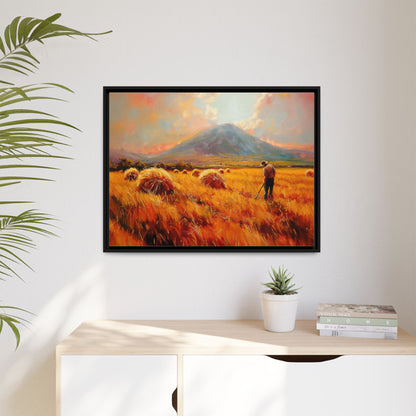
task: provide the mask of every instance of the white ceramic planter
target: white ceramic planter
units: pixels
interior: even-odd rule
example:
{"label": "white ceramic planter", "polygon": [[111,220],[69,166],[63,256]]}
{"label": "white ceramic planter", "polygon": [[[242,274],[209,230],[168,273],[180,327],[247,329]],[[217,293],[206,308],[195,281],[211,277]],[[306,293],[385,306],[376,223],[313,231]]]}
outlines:
{"label": "white ceramic planter", "polygon": [[261,295],[264,324],[264,328],[269,331],[276,332],[289,332],[293,330],[295,325],[298,300],[299,294],[283,295],[276,295],[269,291],[264,291]]}

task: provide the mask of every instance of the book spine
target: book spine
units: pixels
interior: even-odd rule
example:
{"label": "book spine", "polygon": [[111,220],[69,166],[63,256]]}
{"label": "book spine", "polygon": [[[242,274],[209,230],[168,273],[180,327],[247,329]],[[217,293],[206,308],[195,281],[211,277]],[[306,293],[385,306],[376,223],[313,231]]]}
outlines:
{"label": "book spine", "polygon": [[370,318],[345,317],[320,316],[318,320],[320,324],[350,325],[373,326],[398,327],[398,323],[397,319],[392,319]]}
{"label": "book spine", "polygon": [[381,333],[393,333],[397,334],[397,327],[377,326],[353,325],[345,325],[329,324],[325,324],[317,323],[317,329],[322,330],[348,331],[380,332]]}
{"label": "book spine", "polygon": [[[332,317],[346,317],[353,318],[351,317],[360,318],[367,318],[368,320],[369,314],[365,312],[361,313],[357,312],[341,312],[333,311],[333,312],[326,310],[321,312],[318,308],[317,312],[317,316],[319,317],[323,316]],[[398,315],[396,314],[380,313],[371,313],[371,319],[386,319],[391,320],[398,319]]]}
{"label": "book spine", "polygon": [[377,332],[355,331],[347,331],[325,330],[320,330],[320,336],[329,337],[338,337],[357,338],[361,338],[384,339],[397,339],[397,333],[385,333]]}

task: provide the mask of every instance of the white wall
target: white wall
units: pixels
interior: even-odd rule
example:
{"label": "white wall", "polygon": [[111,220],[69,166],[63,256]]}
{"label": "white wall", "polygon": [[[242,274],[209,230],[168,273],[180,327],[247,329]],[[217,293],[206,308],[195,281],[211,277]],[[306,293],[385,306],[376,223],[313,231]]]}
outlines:
{"label": "white wall", "polygon": [[[12,336],[5,332],[0,337],[0,414],[7,416],[52,416],[54,412],[54,346],[82,321],[95,318],[134,319],[232,319],[261,317],[258,293],[270,265],[286,264],[296,275],[297,283],[303,287],[298,318],[313,319],[318,301],[369,303],[392,303],[398,308],[401,327],[416,333],[415,278],[416,261],[415,220],[416,190],[414,185],[416,148],[413,131],[415,85],[414,6],[411,1],[319,1],[247,0],[198,2],[189,0],[163,1],[90,1],[22,0],[1,8],[0,27],[4,28],[16,15],[46,17],[58,11],[64,13],[60,23],[87,31],[114,30],[112,34],[100,38],[98,43],[86,40],[56,39],[36,48],[42,69],[29,81],[65,83],[76,91],[67,104],[55,104],[51,110],[83,129],[82,134],[73,134],[73,147],[68,153],[74,160],[60,163],[63,170],[55,175],[57,182],[23,187],[13,192],[38,201],[38,207],[54,214],[60,219],[60,239],[40,239],[40,249],[27,259],[37,273],[24,272],[26,283],[9,281],[1,285],[1,301],[36,312],[32,327],[24,331],[21,349],[14,353]],[[321,230],[322,250],[321,254],[195,254],[115,254],[102,252],[102,85],[320,85],[322,89],[321,172]],[[22,77],[15,77],[17,83],[30,82]]]}

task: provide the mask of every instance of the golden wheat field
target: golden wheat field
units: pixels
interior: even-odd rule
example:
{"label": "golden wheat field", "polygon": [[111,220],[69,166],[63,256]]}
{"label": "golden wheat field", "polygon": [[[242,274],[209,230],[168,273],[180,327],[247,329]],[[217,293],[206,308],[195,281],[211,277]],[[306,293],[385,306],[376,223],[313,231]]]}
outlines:
{"label": "golden wheat field", "polygon": [[277,168],[272,202],[264,202],[262,190],[256,201],[255,197],[263,181],[262,168],[237,168],[220,175],[224,180],[226,189],[213,189],[202,184],[199,177],[187,174],[168,172],[173,182],[174,191],[165,195],[158,195],[137,190],[137,181],[125,181],[123,172],[110,172],[109,206],[110,218],[110,246],[287,246],[312,246],[314,242],[314,179],[305,173],[311,169],[295,168]]}

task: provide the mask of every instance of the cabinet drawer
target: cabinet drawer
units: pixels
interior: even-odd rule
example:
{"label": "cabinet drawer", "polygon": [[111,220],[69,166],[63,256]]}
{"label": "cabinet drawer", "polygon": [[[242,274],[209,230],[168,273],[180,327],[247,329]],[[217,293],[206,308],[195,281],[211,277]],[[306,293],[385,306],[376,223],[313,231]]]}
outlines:
{"label": "cabinet drawer", "polygon": [[367,415],[390,416],[396,414],[403,416],[414,416],[416,412],[416,402],[413,398],[416,372],[416,356],[343,356],[330,361],[314,363],[288,363],[264,356],[185,356],[183,363],[184,385],[184,416],[277,416],[301,416],[306,415],[333,416]]}
{"label": "cabinet drawer", "polygon": [[172,406],[172,394],[177,385],[177,356],[156,356],[152,355],[130,356],[124,356],[62,355],[61,360],[61,416],[160,416],[177,415]]}

